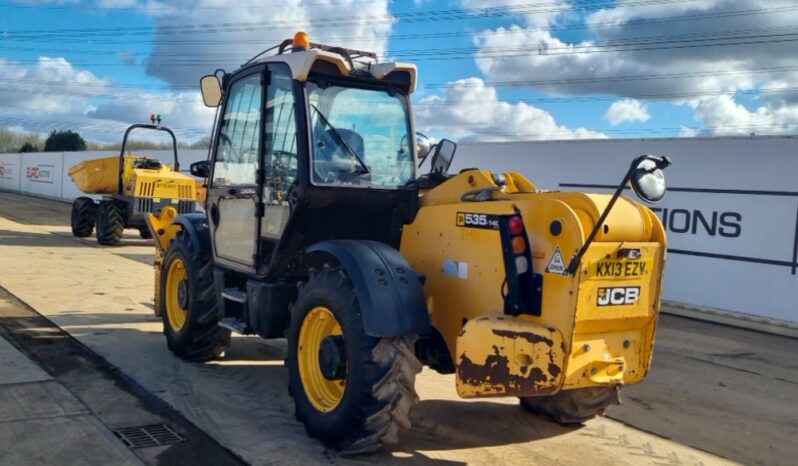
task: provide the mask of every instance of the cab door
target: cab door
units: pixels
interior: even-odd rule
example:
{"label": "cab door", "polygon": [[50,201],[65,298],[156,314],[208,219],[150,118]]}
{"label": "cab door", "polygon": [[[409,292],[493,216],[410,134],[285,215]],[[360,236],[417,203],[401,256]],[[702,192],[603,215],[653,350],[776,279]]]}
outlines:
{"label": "cab door", "polygon": [[262,112],[264,67],[254,69],[252,73],[239,76],[230,85],[219,125],[208,194],[208,212],[210,229],[216,262],[237,270],[253,272],[257,266],[258,258],[261,199],[258,184],[258,175],[260,168],[263,139]]}

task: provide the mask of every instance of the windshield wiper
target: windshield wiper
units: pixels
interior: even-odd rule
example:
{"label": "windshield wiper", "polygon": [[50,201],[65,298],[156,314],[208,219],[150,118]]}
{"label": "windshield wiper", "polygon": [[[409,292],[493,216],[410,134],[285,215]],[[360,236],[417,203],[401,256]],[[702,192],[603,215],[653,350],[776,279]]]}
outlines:
{"label": "windshield wiper", "polygon": [[314,104],[310,105],[317,113],[324,124],[328,127],[336,141],[358,162],[361,167],[361,174],[369,174],[370,170],[361,158],[352,148],[340,133]]}

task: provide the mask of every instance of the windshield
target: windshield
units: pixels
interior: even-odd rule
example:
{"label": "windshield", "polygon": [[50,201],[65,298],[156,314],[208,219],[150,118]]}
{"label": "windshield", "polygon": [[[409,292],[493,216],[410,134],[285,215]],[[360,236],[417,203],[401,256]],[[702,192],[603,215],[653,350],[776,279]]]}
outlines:
{"label": "windshield", "polygon": [[414,161],[411,149],[407,101],[405,96],[397,93],[392,96],[387,91],[343,87],[332,85],[323,88],[310,81],[307,85],[311,121],[312,159],[312,180],[315,185],[347,185],[365,187],[393,187],[405,185],[414,180]]}

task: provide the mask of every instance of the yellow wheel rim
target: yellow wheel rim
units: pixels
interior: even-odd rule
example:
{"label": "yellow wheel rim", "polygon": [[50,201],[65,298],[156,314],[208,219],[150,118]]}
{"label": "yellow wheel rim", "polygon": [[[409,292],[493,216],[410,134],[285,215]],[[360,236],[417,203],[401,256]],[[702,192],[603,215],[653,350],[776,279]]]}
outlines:
{"label": "yellow wheel rim", "polygon": [[320,367],[319,353],[323,339],[328,336],[339,336],[343,334],[341,326],[331,311],[325,307],[315,307],[305,316],[300,329],[298,345],[298,362],[299,372],[305,394],[312,405],[318,410],[324,412],[333,411],[340,403],[344,395],[346,387],[346,380],[328,380],[323,374]]}
{"label": "yellow wheel rim", "polygon": [[[182,296],[182,301],[185,306],[181,305],[181,283],[187,281],[188,276],[185,264],[181,258],[175,258],[171,263],[167,271],[165,303],[168,321],[174,331],[179,332],[185,324],[188,311],[187,308],[188,296]],[[182,293],[188,293],[187,284],[182,284],[183,289]]]}

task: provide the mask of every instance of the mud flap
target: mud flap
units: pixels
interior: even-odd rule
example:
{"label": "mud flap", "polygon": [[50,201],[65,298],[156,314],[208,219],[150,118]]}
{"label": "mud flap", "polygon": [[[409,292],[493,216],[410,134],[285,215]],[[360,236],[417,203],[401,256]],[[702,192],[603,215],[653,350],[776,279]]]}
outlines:
{"label": "mud flap", "polygon": [[468,321],[459,335],[456,342],[457,380],[457,391],[462,398],[500,396],[538,396],[557,392],[563,382],[563,366],[565,359],[563,337],[557,329],[549,329],[528,321],[500,314],[490,314]]}

